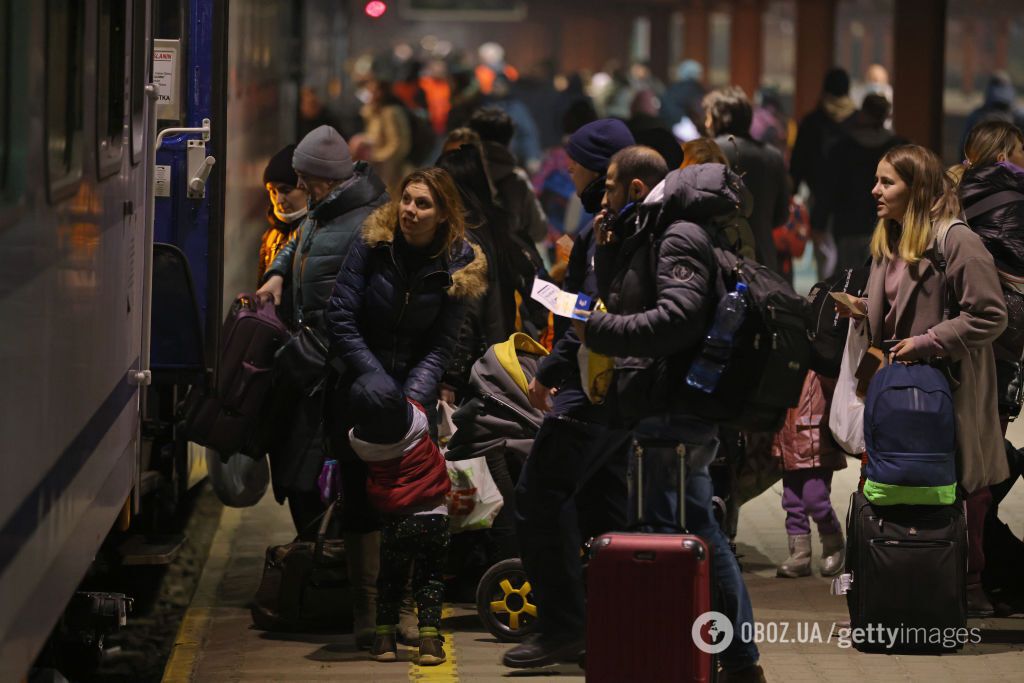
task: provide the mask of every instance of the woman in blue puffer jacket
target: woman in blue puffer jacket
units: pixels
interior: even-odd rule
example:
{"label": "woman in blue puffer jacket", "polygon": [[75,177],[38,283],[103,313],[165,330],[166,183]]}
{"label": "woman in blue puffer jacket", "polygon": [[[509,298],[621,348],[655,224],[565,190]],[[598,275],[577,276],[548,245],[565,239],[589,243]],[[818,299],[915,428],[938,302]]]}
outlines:
{"label": "woman in blue puffer jacket", "polygon": [[[373,639],[376,567],[374,560],[379,539],[365,531],[373,514],[366,495],[366,468],[349,447],[349,387],[360,377],[372,373],[385,373],[402,385],[404,394],[434,415],[441,379],[452,357],[469,301],[483,296],[487,289],[487,261],[480,249],[466,240],[464,208],[450,174],[432,167],[411,173],[400,184],[396,199],[370,214],[356,237],[337,276],[326,314],[333,354],[342,360],[346,370],[329,394],[326,425],[331,451],[341,467],[343,487],[342,527],[351,533],[344,538],[352,566],[359,565],[354,610],[357,644],[367,647]],[[417,631],[406,632],[404,620],[399,629],[399,639],[410,644]],[[359,540],[350,531],[364,532]]]}

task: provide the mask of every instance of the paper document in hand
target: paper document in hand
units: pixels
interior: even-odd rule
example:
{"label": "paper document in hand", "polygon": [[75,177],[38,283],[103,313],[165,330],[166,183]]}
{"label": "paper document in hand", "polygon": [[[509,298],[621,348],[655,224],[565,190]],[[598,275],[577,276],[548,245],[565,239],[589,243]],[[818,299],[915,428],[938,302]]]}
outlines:
{"label": "paper document in hand", "polygon": [[531,294],[531,298],[539,302],[556,315],[564,317],[585,320],[586,316],[575,311],[589,311],[592,304],[591,298],[584,294],[579,295],[561,290],[556,284],[535,277]]}

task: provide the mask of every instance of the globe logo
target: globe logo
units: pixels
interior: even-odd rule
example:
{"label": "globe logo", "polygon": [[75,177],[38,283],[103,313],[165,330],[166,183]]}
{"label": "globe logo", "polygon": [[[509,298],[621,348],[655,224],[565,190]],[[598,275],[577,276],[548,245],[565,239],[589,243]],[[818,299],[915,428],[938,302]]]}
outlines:
{"label": "globe logo", "polygon": [[691,631],[692,638],[696,646],[702,651],[709,654],[718,654],[725,650],[732,641],[734,634],[734,628],[727,616],[717,611],[710,611],[702,614],[694,621]]}

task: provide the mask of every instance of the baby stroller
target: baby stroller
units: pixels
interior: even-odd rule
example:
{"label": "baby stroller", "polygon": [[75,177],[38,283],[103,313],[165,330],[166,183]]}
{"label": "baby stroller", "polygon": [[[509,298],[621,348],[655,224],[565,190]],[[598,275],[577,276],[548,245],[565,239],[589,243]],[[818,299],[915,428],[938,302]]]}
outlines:
{"label": "baby stroller", "polygon": [[497,561],[485,572],[477,585],[476,596],[477,610],[486,629],[499,640],[511,642],[521,640],[535,628],[537,609],[532,600],[531,588],[518,555],[518,545],[515,533],[515,485],[543,419],[543,414],[530,406],[527,391],[540,358],[547,354],[546,349],[526,334],[514,333],[508,341],[493,345],[473,366],[468,384],[467,399],[452,416],[456,429],[447,446],[446,459],[454,461],[485,457],[490,472],[505,501],[490,530],[492,554]]}

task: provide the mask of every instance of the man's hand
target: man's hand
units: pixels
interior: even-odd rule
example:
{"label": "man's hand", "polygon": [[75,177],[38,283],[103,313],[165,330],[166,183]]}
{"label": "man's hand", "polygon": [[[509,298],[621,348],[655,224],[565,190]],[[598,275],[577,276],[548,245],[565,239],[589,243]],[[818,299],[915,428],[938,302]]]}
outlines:
{"label": "man's hand", "polygon": [[272,300],[275,306],[280,305],[283,290],[284,278],[279,275],[272,275],[263,286],[258,289],[255,294],[256,298],[260,301],[267,301]]}
{"label": "man's hand", "polygon": [[553,390],[540,382],[534,377],[528,387],[528,396],[531,406],[540,411],[547,412],[551,408],[549,399],[553,392]]}

